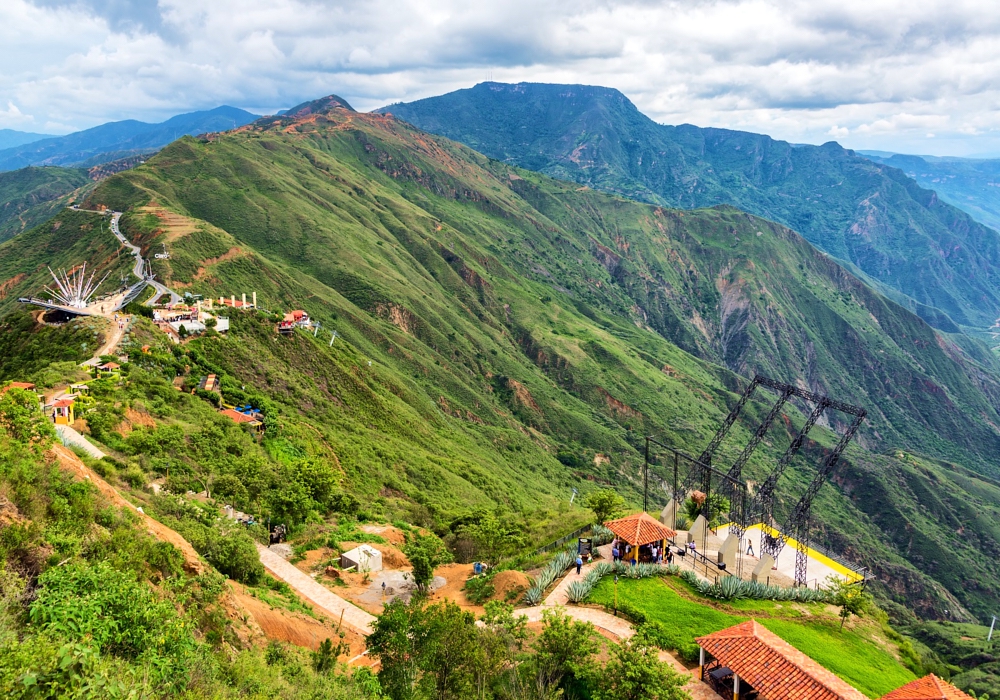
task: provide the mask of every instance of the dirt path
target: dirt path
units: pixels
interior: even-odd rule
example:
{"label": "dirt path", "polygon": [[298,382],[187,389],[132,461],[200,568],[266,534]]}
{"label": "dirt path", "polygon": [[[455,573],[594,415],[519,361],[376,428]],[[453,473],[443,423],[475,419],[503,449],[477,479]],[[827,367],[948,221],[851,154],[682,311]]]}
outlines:
{"label": "dirt path", "polygon": [[130,316],[120,316],[120,321],[117,323],[113,317],[108,318],[111,328],[106,338],[104,345],[98,349],[93,357],[82,363],[84,365],[97,366],[100,362],[100,356],[105,355],[112,354],[124,335],[131,318]]}
{"label": "dirt path", "polygon": [[268,571],[277,578],[285,582],[302,597],[317,607],[331,619],[340,620],[342,615],[344,624],[365,635],[372,634],[372,625],[375,620],[374,616],[331,592],[324,586],[264,546],[257,543],[260,560]]}

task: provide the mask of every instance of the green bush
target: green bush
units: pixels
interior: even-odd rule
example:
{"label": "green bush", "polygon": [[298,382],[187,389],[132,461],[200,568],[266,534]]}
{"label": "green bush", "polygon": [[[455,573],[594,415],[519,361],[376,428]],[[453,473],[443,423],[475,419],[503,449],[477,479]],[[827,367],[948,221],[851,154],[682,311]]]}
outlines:
{"label": "green bush", "polygon": [[237,530],[221,533],[209,539],[204,553],[209,562],[222,573],[239,582],[253,585],[260,581],[264,574],[264,568],[260,561],[254,542],[247,533]]}

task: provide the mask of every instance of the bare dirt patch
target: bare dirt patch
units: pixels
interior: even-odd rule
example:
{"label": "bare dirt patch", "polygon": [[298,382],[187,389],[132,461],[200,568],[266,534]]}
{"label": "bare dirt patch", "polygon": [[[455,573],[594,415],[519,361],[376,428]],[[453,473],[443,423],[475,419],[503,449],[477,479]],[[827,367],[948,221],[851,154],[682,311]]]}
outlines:
{"label": "bare dirt patch", "polygon": [[152,214],[160,220],[161,230],[164,236],[163,243],[170,243],[190,234],[196,231],[199,225],[198,221],[167,210],[161,207],[151,206],[139,207],[139,211]]}
{"label": "bare dirt patch", "polygon": [[[323,640],[329,639],[336,644],[340,639],[336,629],[338,621],[320,621],[301,614],[274,608],[266,603],[243,592],[239,585],[235,583],[233,597],[240,607],[251,615],[269,640],[275,640],[315,650]],[[351,647],[344,657],[351,658],[363,652],[365,648],[364,637],[344,626],[344,639]]]}
{"label": "bare dirt patch", "polygon": [[516,600],[530,585],[530,581],[526,574],[520,571],[512,570],[498,572],[493,578],[494,594],[493,598],[501,601]]}

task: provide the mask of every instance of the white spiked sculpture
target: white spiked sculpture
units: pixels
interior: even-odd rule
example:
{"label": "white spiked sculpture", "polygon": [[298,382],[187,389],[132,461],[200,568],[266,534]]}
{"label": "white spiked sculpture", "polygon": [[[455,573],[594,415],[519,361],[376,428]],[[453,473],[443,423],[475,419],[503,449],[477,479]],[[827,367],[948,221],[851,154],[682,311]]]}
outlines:
{"label": "white spiked sculpture", "polygon": [[94,277],[96,273],[92,273],[88,279],[86,275],[86,262],[80,269],[70,273],[60,270],[58,274],[48,268],[51,275],[59,291],[53,289],[47,286],[45,288],[58,301],[65,306],[76,308],[86,308],[94,294],[103,282],[107,279],[108,274],[94,285]]}

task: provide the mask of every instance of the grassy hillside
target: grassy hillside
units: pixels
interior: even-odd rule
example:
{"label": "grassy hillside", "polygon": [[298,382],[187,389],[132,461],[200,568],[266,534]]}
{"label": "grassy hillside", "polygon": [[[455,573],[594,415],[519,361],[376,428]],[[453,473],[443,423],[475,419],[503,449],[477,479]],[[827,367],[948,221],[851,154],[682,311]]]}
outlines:
{"label": "grassy hillside", "polygon": [[[213,139],[178,141],[145,165],[102,182],[90,200],[127,211],[122,227],[151,250],[165,243],[173,257],[156,263],[160,277],[179,290],[214,296],[257,292],[262,305],[276,311],[303,307],[324,325],[319,335],[278,339],[267,318],[234,314],[231,337],[192,341],[189,355],[151,367],[165,388],[177,373],[220,373],[234,402],[251,394],[274,402],[280,417],[269,454],[312,455],[335,470],[344,488],[387,515],[404,513],[444,532],[477,507],[498,505],[535,526],[535,539],[584,521],[587,515],[567,506],[571,488],[610,482],[637,499],[643,434],[656,434],[692,452],[704,447],[744,384],[737,374],[760,370],[862,404],[873,413],[859,448],[850,452],[840,489],[822,490],[816,537],[868,564],[879,563],[884,595],[926,615],[985,613],[1000,587],[984,553],[1000,549],[1000,534],[952,501],[925,508],[943,480],[956,498],[969,489],[987,510],[998,507],[988,474],[995,473],[996,382],[986,352],[978,359],[939,336],[916,316],[876,295],[789,230],[729,208],[676,212],[583,190],[495,162],[393,119],[336,109],[295,119],[274,119]],[[52,222],[0,247],[0,279],[8,280],[48,252],[59,262],[88,252],[60,249],[58,230],[84,231],[84,214],[64,211]],[[794,503],[832,436],[821,428],[782,487],[782,514]],[[749,478],[761,479],[802,418],[793,407],[786,422],[748,467]],[[895,456],[900,448],[965,463],[922,470]],[[912,540],[961,556],[934,568],[917,559]],[[80,244],[106,245],[96,216]],[[14,297],[35,282],[27,277],[8,285]],[[748,421],[767,410],[761,403],[751,405]],[[733,437],[747,439],[747,427],[739,425]],[[719,461],[739,449],[733,441]],[[896,471],[910,480],[885,479]],[[329,347],[329,329],[340,335]]]}
{"label": "grassy hillside", "polygon": [[0,243],[49,219],[62,207],[66,206],[70,194],[91,183],[85,171],[74,169],[51,167],[42,168],[32,167],[0,174]]}
{"label": "grassy hillside", "polygon": [[[720,129],[659,125],[640,113],[622,93],[608,88],[572,85],[482,83],[473,88],[415,102],[382,108],[426,130],[458,140],[493,158],[636,199],[684,208],[729,204],[793,228],[824,252],[857,266],[864,273],[915,300],[914,309],[943,330],[952,326],[942,313],[961,326],[989,327],[1000,313],[1000,235],[946,203],[895,168],[879,165],[831,142],[820,146],[796,146],[761,135]],[[937,313],[921,308],[918,304],[939,309]]]}

